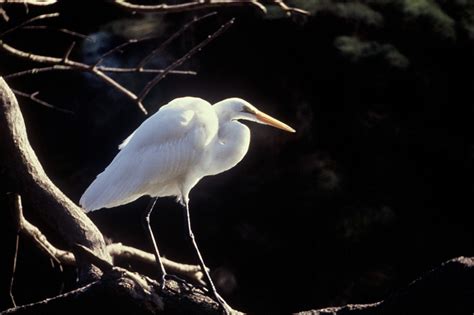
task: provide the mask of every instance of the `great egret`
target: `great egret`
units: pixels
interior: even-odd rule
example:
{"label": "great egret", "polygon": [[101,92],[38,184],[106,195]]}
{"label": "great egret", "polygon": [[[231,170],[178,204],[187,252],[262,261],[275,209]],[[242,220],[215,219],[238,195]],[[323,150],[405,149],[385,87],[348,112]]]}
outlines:
{"label": "great egret", "polygon": [[236,120],[242,119],[269,125],[290,132],[296,132],[291,127],[260,111],[243,99],[235,98],[226,99],[213,105],[202,99],[194,97],[184,97],[176,99],[161,107],[159,111],[144,121],[119,147],[120,151],[109,165],[91,184],[80,199],[80,204],[87,212],[103,208],[110,208],[129,203],[145,195],[154,197],[145,213],[145,219],[149,236],[154,248],[156,260],[159,264],[162,275],[162,286],[164,286],[167,274],[163,266],[150,223],[150,215],[158,197],[176,196],[178,202],[184,206],[188,235],[199,259],[200,266],[215,298],[225,308],[225,302],[220,298],[210,277],[197,245],[191,228],[189,208],[189,192],[203,177],[218,174],[233,167],[242,160],[248,150],[250,139],[250,129]]}

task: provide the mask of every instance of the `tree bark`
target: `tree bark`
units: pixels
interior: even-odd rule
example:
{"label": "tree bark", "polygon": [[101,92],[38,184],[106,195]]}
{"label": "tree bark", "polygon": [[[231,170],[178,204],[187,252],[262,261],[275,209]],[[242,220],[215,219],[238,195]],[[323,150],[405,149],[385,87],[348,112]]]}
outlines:
{"label": "tree bark", "polygon": [[161,291],[159,284],[154,280],[118,267],[113,267],[110,271],[105,273],[102,278],[75,290],[46,300],[9,309],[1,313],[2,315],[11,314],[19,315],[36,314],[94,314],[100,311],[99,305],[103,307],[101,311],[110,314],[175,314],[215,315],[220,313],[218,304],[206,295],[202,290],[194,288],[187,290],[180,286],[175,281],[168,281],[166,290]]}
{"label": "tree bark", "polygon": [[94,224],[81,209],[77,206],[54,185],[44,171],[34,151],[29,143],[23,118],[16,99],[14,95],[4,80],[0,76],[0,165],[14,191],[23,196],[30,206],[29,211],[33,211],[49,225],[51,229],[64,239],[76,256],[80,272],[79,279],[84,280],[91,278],[97,279],[100,275],[100,271],[81,257],[75,249],[76,244],[80,244],[88,248],[104,260],[111,261],[110,256],[107,252],[103,236]]}

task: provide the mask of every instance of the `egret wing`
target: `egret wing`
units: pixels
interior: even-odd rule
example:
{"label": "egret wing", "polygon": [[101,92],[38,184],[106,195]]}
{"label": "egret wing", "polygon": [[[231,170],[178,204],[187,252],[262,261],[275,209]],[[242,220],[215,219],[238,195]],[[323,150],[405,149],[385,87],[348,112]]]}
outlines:
{"label": "egret wing", "polygon": [[140,127],[127,138],[121,146],[121,150],[107,168],[92,183],[81,198],[80,203],[86,210],[91,211],[105,207],[109,208],[130,202],[144,195],[165,195],[176,194],[176,179],[198,163],[203,150],[217,132],[217,117],[210,104],[202,100],[194,98],[183,98],[175,100],[164,106],[155,114],[142,123]]}

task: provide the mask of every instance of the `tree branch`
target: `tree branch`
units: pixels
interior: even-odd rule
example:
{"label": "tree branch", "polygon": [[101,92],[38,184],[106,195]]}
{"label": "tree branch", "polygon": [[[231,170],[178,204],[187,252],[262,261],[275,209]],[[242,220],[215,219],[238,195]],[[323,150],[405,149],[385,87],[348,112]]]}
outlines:
{"label": "tree branch", "polygon": [[403,289],[396,292],[384,300],[376,303],[368,304],[354,304],[337,307],[333,307],[316,310],[312,310],[298,313],[294,315],[367,315],[390,314],[404,314],[408,315],[427,314],[470,314],[474,308],[474,257],[458,257],[445,262],[438,267],[426,273]]}
{"label": "tree branch", "polygon": [[[72,266],[76,266],[76,260],[72,252],[59,249],[50,243],[47,238],[36,226],[32,224],[24,217],[21,202],[21,197],[16,194],[13,210],[13,215],[18,225],[19,233],[32,240],[35,245],[57,263]],[[120,243],[115,243],[107,245],[106,250],[113,260],[117,259],[138,261],[155,266],[156,266],[156,261],[153,254],[133,247],[124,245]],[[162,257],[162,261],[166,268],[170,273],[179,275],[203,285],[205,285],[203,279],[203,275],[198,265],[192,265],[179,263]]]}
{"label": "tree branch", "polygon": [[288,6],[283,0],[274,0],[274,3],[280,7],[288,16],[292,16],[293,14],[297,14],[309,16],[311,15],[311,13],[307,11],[297,8]]}
{"label": "tree branch", "polygon": [[[9,45],[0,39],[0,49],[13,56],[44,64],[51,65],[46,67],[30,69],[10,74],[4,78],[13,78],[47,72],[54,71],[77,71],[90,73],[133,101],[144,114],[148,114],[142,102],[150,90],[163,78],[169,73],[184,74],[188,75],[197,73],[190,71],[178,71],[174,69],[182,63],[182,61],[174,63],[166,69],[143,69],[144,64],[148,62],[159,51],[176,37],[187,29],[190,25],[211,15],[212,13],[196,19],[195,19],[184,26],[181,31],[171,37],[148,55],[134,68],[121,68],[100,66],[104,59],[113,53],[133,44],[143,41],[152,39],[155,37],[148,37],[140,39],[132,39],[113,48],[102,55],[94,64],[90,65],[80,62],[71,60],[69,57],[75,45],[75,41],[70,45],[62,58],[40,55],[18,49]],[[106,72],[125,73],[159,73],[160,79],[155,78],[148,83],[142,91],[140,97],[136,95],[128,89],[106,74]],[[57,17],[60,13],[53,13],[37,16],[29,19],[20,24],[9,29],[0,34],[0,38],[5,35],[24,27],[33,22],[40,20]],[[22,92],[17,93],[22,96],[27,97],[36,102],[48,107],[56,108],[50,104],[36,98],[37,93],[29,94]],[[194,52],[191,50],[185,57],[183,61],[189,58]],[[218,36],[211,35],[211,39]],[[78,32],[73,34],[77,36]],[[201,48],[205,45],[200,45]]]}
{"label": "tree branch", "polygon": [[46,6],[51,5],[57,3],[57,0],[0,0],[0,5],[1,3],[6,4],[21,4],[26,5],[24,4],[39,6]]}
{"label": "tree branch", "polygon": [[[156,266],[156,260],[154,254],[129,246],[124,245],[120,243],[116,243],[106,246],[109,253],[114,259],[119,258],[129,260],[134,260],[149,264]],[[199,284],[204,285],[206,284],[203,278],[203,274],[201,270],[199,265],[194,265],[179,263],[166,258],[162,256],[162,262],[168,272],[179,275],[191,280],[197,281]]]}
{"label": "tree branch", "polygon": [[8,34],[18,29],[22,28],[27,25],[36,21],[45,19],[54,18],[59,16],[59,14],[58,12],[54,12],[54,13],[45,14],[33,17],[13,27],[8,29],[0,34],[0,37],[3,37]]}
{"label": "tree branch", "polygon": [[142,101],[146,97],[153,87],[157,84],[163,79],[164,79],[169,72],[170,71],[178,67],[212,41],[223,33],[234,23],[235,19],[231,19],[226,23],[221,26],[217,31],[210,35],[204,40],[190,50],[182,57],[177,60],[167,67],[164,72],[156,76],[150,81],[147,83],[138,96],[138,101]]}
{"label": "tree branch", "polygon": [[115,0],[114,3],[123,9],[135,12],[148,13],[152,12],[157,13],[171,13],[189,11],[194,11],[198,10],[225,7],[248,6],[253,7],[263,14],[266,14],[267,10],[259,1],[255,0],[210,0],[204,1],[200,0],[179,4],[169,4],[147,5],[143,5],[133,4],[124,0]]}
{"label": "tree branch", "polygon": [[88,36],[68,29],[62,28],[52,28],[48,26],[42,25],[34,25],[32,26],[25,26],[21,28],[24,30],[51,30],[66,34],[67,35],[85,40],[91,41],[94,42],[94,39]]}
{"label": "tree branch", "polygon": [[[78,289],[38,302],[9,309],[1,314],[61,314],[67,309],[69,313],[78,314],[97,313],[97,305],[106,305],[108,314],[156,314],[166,310],[166,314],[214,314],[219,314],[219,305],[198,288],[186,289],[172,280],[167,281],[167,286],[165,290],[161,291],[159,284],[151,279],[115,266],[111,271],[107,272],[102,278]],[[243,314],[236,311],[231,310],[232,314]]]}
{"label": "tree branch", "polygon": [[141,69],[151,60],[168,46],[170,43],[181,35],[189,28],[196,23],[207,18],[216,14],[216,12],[211,12],[200,17],[196,17],[192,20],[189,22],[185,24],[177,31],[173,34],[165,41],[150,53],[146,56],[138,63],[137,68]]}
{"label": "tree branch", "polygon": [[52,109],[65,113],[70,114],[74,114],[74,112],[65,109],[59,108],[45,101],[38,98],[37,95],[39,94],[39,90],[33,93],[27,93],[20,91],[16,89],[11,89],[16,95],[24,97],[29,99],[39,104]]}
{"label": "tree branch", "polygon": [[[116,81],[94,66],[90,66],[80,62],[70,60],[67,58],[61,58],[39,55],[19,50],[11,46],[0,40],[0,49],[14,56],[40,63],[49,64],[56,66],[61,66],[59,70],[73,70],[91,73],[123,94],[136,103],[140,110],[145,114],[148,114],[142,103],[138,100],[136,95]],[[49,68],[52,70],[56,70],[56,68]]]}
{"label": "tree branch", "polygon": [[[13,188],[28,200],[30,210],[34,211],[62,237],[71,248],[76,244],[81,244],[93,251],[96,255],[111,262],[111,258],[106,249],[105,242],[102,235],[85,213],[68,198],[53,184],[44,171],[35,153],[29,144],[23,118],[16,99],[14,95],[4,80],[0,77],[0,162],[6,176]],[[101,273],[88,262],[82,259],[81,254],[73,250],[77,260],[80,272],[79,277],[84,280],[91,277],[98,277]]]}

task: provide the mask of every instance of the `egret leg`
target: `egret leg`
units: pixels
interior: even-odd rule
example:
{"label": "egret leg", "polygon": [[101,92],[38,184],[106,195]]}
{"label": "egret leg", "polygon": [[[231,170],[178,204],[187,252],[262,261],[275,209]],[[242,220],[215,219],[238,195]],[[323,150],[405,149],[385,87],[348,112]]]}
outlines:
{"label": "egret leg", "polygon": [[159,264],[161,276],[162,276],[161,288],[163,289],[165,285],[165,278],[167,275],[163,263],[162,263],[160,254],[157,245],[151,226],[150,221],[151,223],[150,216],[154,208],[156,202],[158,198],[154,197],[150,202],[144,214],[144,220],[143,222],[149,238],[151,241],[153,246],[155,258],[156,262]]}
{"label": "egret leg", "polygon": [[192,243],[195,251],[199,259],[199,262],[201,269],[205,276],[207,282],[214,297],[227,315],[228,311],[228,305],[218,293],[208,271],[198,247],[192,230],[190,218],[189,204],[188,200],[184,202],[185,214],[185,218],[188,231],[188,236]]}

